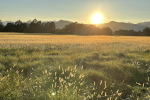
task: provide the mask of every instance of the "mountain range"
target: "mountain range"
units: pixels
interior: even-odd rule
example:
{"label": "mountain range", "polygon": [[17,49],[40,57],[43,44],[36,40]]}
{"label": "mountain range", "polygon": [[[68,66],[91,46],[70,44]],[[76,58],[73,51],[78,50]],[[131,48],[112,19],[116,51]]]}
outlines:
{"label": "mountain range", "polygon": [[[120,30],[121,29],[126,30],[130,30],[141,31],[146,27],[150,27],[150,21],[148,22],[136,23],[138,24],[128,23],[122,22],[110,21],[112,22],[97,25],[97,27],[101,27],[99,28],[105,27],[109,27],[113,30],[112,31]],[[65,26],[71,23],[72,23],[74,22],[63,20],[59,20],[61,21],[54,21],[56,26],[56,29],[61,29]],[[5,25],[9,22],[12,22],[10,21],[3,21],[3,25]]]}
{"label": "mountain range", "polygon": [[111,22],[100,25],[98,26],[101,27],[109,27],[114,31],[122,29],[124,30],[128,30],[141,31],[146,27],[150,27],[150,22],[144,22],[135,24],[131,23],[118,22],[112,21]]}
{"label": "mountain range", "polygon": [[56,29],[61,29],[65,26],[71,24],[69,23],[73,23],[73,22],[62,20],[58,21],[55,21]]}

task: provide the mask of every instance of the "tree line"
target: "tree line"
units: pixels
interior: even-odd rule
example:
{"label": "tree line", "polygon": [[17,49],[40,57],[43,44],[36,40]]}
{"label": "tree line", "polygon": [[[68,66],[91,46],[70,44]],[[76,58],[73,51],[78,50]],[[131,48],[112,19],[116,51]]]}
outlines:
{"label": "tree line", "polygon": [[142,30],[144,31],[137,31],[139,32],[132,30],[118,30],[114,32],[108,27],[101,28],[97,27],[94,25],[81,24],[76,22],[75,23],[71,23],[68,25],[67,25],[62,29],[56,29],[56,26],[54,22],[42,22],[35,19],[33,21],[23,22],[19,20],[15,22],[11,22],[7,23],[7,24],[5,27],[0,19],[0,32],[17,32],[34,33],[46,33],[63,34],[69,34],[86,35],[115,35],[132,36],[150,36],[150,28],[146,27],[146,28]]}
{"label": "tree line", "polygon": [[111,29],[109,27],[99,28],[94,25],[90,25],[82,24],[75,22],[76,23],[72,23],[68,25],[66,25],[63,29],[57,30],[57,33],[62,34],[72,34],[87,35],[112,35],[113,33]]}
{"label": "tree line", "polygon": [[131,36],[150,36],[150,28],[148,27],[147,27],[142,30],[144,31],[140,31],[128,30],[124,30],[120,29],[120,30],[114,32],[113,34],[116,35]]}
{"label": "tree line", "polygon": [[29,22],[23,22],[19,20],[13,23],[13,22],[6,23],[8,24],[5,26],[2,24],[2,21],[0,21],[0,32],[18,32],[33,33],[55,33],[56,27],[55,28],[55,23],[53,22],[42,22],[35,19],[33,21]]}

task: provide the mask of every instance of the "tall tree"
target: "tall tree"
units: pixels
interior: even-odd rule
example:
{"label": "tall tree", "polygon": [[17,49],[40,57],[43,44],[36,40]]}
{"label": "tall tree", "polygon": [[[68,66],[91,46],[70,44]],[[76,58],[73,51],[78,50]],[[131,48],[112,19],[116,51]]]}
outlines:
{"label": "tall tree", "polygon": [[112,30],[108,27],[103,27],[105,28],[101,28],[101,34],[106,35],[112,35],[113,34]]}
{"label": "tall tree", "polygon": [[2,32],[4,27],[2,21],[0,19],[0,32]]}
{"label": "tall tree", "polygon": [[50,23],[51,32],[54,33],[55,33],[56,29],[55,23],[53,22]]}
{"label": "tall tree", "polygon": [[23,22],[19,20],[15,22],[15,28],[16,26],[15,31],[18,32],[23,32],[27,26],[27,23],[23,23]]}
{"label": "tall tree", "polygon": [[143,29],[143,35],[148,36],[150,36],[150,28],[146,27],[147,28]]}
{"label": "tall tree", "polygon": [[10,22],[8,23],[7,24],[4,28],[4,32],[15,32],[15,27],[14,23]]}

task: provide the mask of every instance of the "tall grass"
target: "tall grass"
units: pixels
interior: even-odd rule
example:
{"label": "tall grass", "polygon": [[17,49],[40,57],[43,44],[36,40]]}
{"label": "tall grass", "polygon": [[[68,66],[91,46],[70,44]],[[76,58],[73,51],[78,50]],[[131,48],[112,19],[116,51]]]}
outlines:
{"label": "tall grass", "polygon": [[0,33],[0,95],[0,99],[31,99],[36,100],[40,99],[49,100],[95,100],[99,99],[104,100],[137,99],[149,99],[150,87],[149,89],[150,84],[149,80],[150,74],[150,37],[130,37],[100,36],[71,36],[38,35],[30,35],[8,34]]}

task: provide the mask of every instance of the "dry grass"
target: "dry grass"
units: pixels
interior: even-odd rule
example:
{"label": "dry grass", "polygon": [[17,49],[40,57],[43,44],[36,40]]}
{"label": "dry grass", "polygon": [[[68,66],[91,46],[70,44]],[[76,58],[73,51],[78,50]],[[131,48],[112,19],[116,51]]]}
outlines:
{"label": "dry grass", "polygon": [[[120,98],[127,98],[131,99],[136,98],[149,98],[148,92],[150,93],[149,89],[150,57],[150,37],[128,36],[90,36],[68,35],[35,34],[15,33],[0,33],[0,74],[1,86],[0,91],[3,90],[0,94],[0,99],[2,98],[7,99],[27,97],[35,99],[44,99],[48,98],[56,100],[60,100],[57,98],[64,98],[63,100],[67,100],[66,98],[70,98],[68,100],[72,100],[72,98],[76,98],[73,100],[83,100],[84,97],[89,98],[99,98],[116,97],[117,96],[112,94],[117,94],[118,99],[114,99],[110,98],[106,100],[120,100]],[[83,90],[81,93],[77,92],[73,88],[71,84],[75,82],[80,83],[83,82],[78,82],[80,75],[84,75],[86,76],[81,78],[85,85],[79,84],[74,84],[78,89]],[[18,95],[18,85],[20,90]],[[17,67],[12,68],[15,64]],[[72,68],[72,70],[68,70],[68,68]],[[107,87],[105,90],[106,84],[107,81]],[[61,89],[62,83],[64,85]],[[65,88],[64,92],[61,91]],[[146,81],[148,76],[148,82]],[[103,85],[101,82],[103,79]],[[88,88],[84,87],[88,85]],[[79,99],[80,95],[82,99]],[[146,84],[144,85],[139,85],[140,84]],[[63,81],[66,79],[67,81]],[[10,96],[10,92],[12,93]]]}
{"label": "dry grass", "polygon": [[129,36],[87,36],[69,35],[43,35],[35,34],[37,35],[30,34],[32,35],[20,33],[0,33],[0,47],[20,47],[28,46],[35,47],[41,47],[41,44],[44,48],[44,46],[61,45],[70,45],[75,46],[77,45],[83,47],[88,47],[90,46],[98,48],[100,47],[100,48],[105,50],[108,49],[114,50],[119,49],[129,50],[132,49],[149,49],[150,47],[150,37]]}

